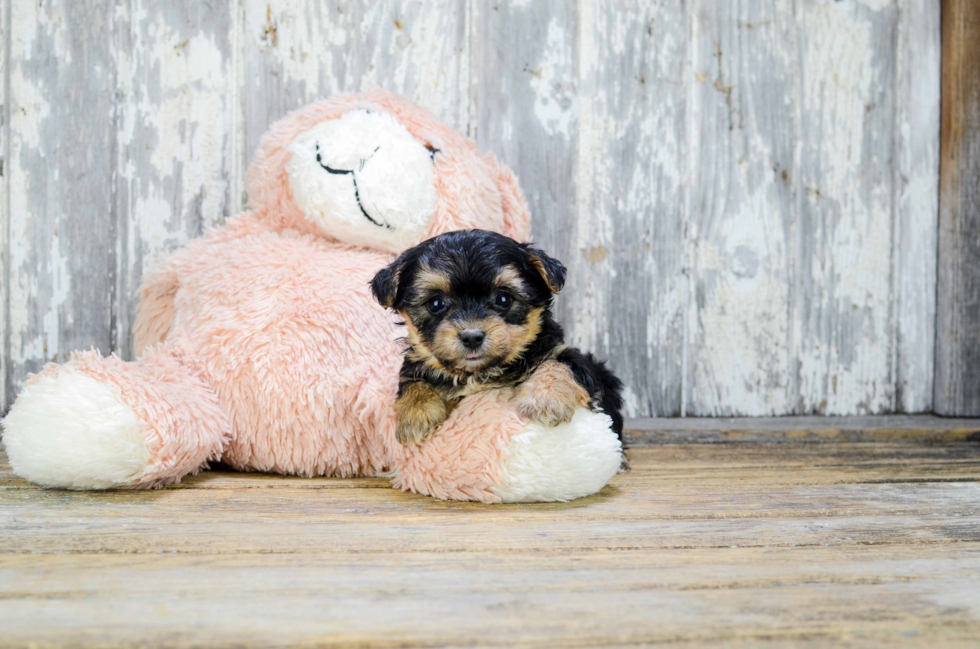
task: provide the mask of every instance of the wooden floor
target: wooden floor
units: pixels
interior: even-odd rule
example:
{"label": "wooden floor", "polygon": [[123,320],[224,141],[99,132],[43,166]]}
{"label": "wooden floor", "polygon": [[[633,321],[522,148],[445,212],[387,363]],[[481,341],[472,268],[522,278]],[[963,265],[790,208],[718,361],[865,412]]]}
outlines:
{"label": "wooden floor", "polygon": [[443,502],[391,490],[385,479],[311,480],[212,471],[163,491],[86,493],[39,490],[14,477],[0,454],[0,644],[162,644],[485,645],[606,646],[667,642],[736,645],[975,646],[980,640],[980,443],[879,443],[667,444],[632,449],[632,473],[620,475],[597,496],[567,504],[495,506]]}

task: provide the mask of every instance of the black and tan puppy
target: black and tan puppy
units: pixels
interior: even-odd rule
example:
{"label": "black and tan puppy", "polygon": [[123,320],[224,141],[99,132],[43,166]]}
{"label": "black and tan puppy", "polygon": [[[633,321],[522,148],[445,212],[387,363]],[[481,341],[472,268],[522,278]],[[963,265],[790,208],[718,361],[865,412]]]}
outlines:
{"label": "black and tan puppy", "polygon": [[550,426],[569,421],[578,405],[609,414],[615,431],[622,438],[621,383],[603,363],[563,343],[563,330],[551,314],[552,297],[562,289],[566,272],[563,265],[540,250],[495,233],[476,229],[439,235],[405,252],[372,279],[372,291],[380,303],[402,315],[408,330],[405,358],[401,371],[397,405],[397,437],[403,444],[418,444],[427,438],[448,416],[461,397],[498,386],[514,386],[517,407],[524,416]]}

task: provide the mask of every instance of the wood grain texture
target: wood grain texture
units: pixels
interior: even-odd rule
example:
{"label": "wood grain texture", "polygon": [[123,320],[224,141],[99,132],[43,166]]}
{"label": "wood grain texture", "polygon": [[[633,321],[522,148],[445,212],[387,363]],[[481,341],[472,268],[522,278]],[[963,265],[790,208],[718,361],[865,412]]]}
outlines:
{"label": "wood grain texture", "polygon": [[795,257],[800,265],[797,312],[800,395],[802,412],[824,414],[870,414],[894,409],[895,379],[892,350],[895,339],[895,315],[891,292],[893,237],[895,218],[891,162],[896,151],[894,74],[898,8],[894,2],[858,3],[815,3],[805,5],[801,21],[803,49],[801,93],[802,133],[799,179],[801,229]]}
{"label": "wood grain texture", "polygon": [[897,159],[893,161],[895,168],[896,231],[894,237],[893,307],[897,313],[895,351],[895,411],[909,413],[930,411],[934,400],[929,386],[934,380],[936,337],[936,252],[938,244],[939,184],[939,160],[940,84],[936,81],[941,65],[940,2],[929,1],[899,5],[899,21],[896,101]]}
{"label": "wood grain texture", "polygon": [[345,2],[245,0],[243,29],[246,151],[251,155],[268,125],[291,110],[309,102],[343,92],[363,91],[381,87],[419,102],[449,124],[466,132],[469,118],[467,101],[468,67],[465,3],[449,0],[425,2]]}
{"label": "wood grain texture", "polygon": [[936,348],[935,407],[937,413],[956,416],[980,415],[980,266],[976,263],[980,255],[980,79],[976,73],[980,62],[980,42],[976,36],[980,27],[980,7],[968,0],[947,0],[942,3],[943,19],[941,176],[940,197]]}
{"label": "wood grain texture", "polygon": [[697,2],[693,4],[690,121],[693,182],[688,210],[692,289],[689,307],[689,371],[685,413],[699,415],[766,414],[797,412],[799,388],[795,370],[799,355],[793,347],[794,298],[796,278],[794,240],[800,222],[797,195],[798,146],[801,140],[799,117],[799,34],[792,3],[727,3]]}
{"label": "wood grain texture", "polygon": [[[967,599],[975,593],[977,543],[961,543],[951,552],[949,546],[770,549],[729,548],[707,556],[698,550],[541,553],[516,554],[503,561],[496,553],[418,553],[356,556],[273,554],[201,557],[146,555],[0,557],[0,571],[6,578],[3,620],[10,638],[39,637],[57,646],[70,640],[105,645],[136,639],[159,646],[214,643],[244,646],[301,643],[335,646],[425,646],[432,643],[460,646],[627,646],[649,643],[689,642],[744,646],[826,646],[859,637],[861,646],[920,646],[927,642],[967,646],[978,625]],[[41,610],[49,621],[42,630],[33,626]],[[710,621],[709,611],[728,624]]]}
{"label": "wood grain texture", "polygon": [[568,646],[601,646],[667,642],[736,645],[968,645],[980,630],[980,526],[980,449],[974,444],[931,445],[879,444],[671,445],[631,450],[632,472],[618,476],[598,495],[571,503],[491,506],[443,502],[393,491],[386,480],[306,479],[210,471],[162,491],[83,493],[40,490],[12,477],[0,453],[0,620],[6,644],[189,644],[379,646]]}
{"label": "wood grain texture", "polygon": [[7,100],[10,78],[8,66],[11,38],[10,40],[11,7],[10,0],[0,0],[0,29],[2,33],[0,40],[0,411],[6,402],[6,390],[8,355],[8,336],[9,302],[8,298],[9,250],[8,242],[9,226],[9,175],[10,105]]}
{"label": "wood grain texture", "polygon": [[928,443],[975,442],[980,440],[980,419],[958,419],[938,417],[934,415],[891,415],[887,416],[859,416],[837,417],[813,416],[757,418],[656,418],[626,420],[624,435],[630,447],[656,444],[775,443],[825,443],[888,442]]}
{"label": "wood grain texture", "polygon": [[694,274],[689,412],[702,415],[797,414],[854,414],[929,410],[930,402],[935,277],[930,246],[934,240],[936,89],[938,13],[920,3],[778,3],[696,4],[693,37],[695,80],[692,133],[699,177],[690,205]]}
{"label": "wood grain texture", "polygon": [[[578,217],[571,228],[574,244],[565,257],[572,270],[562,303],[573,343],[611,360],[624,383],[628,411],[677,415],[683,410],[684,366],[685,322],[687,293],[685,230],[685,174],[689,158],[687,104],[685,88],[688,8],[682,3],[646,4],[626,12],[614,4],[581,3],[579,22],[579,131],[576,206]],[[556,224],[564,222],[559,213]]]}
{"label": "wood grain texture", "polygon": [[[852,414],[931,411],[934,396],[973,388],[933,382],[934,350],[969,338],[971,288],[959,280],[965,297],[939,317],[965,322],[954,335],[935,335],[938,188],[939,3],[913,0],[778,0],[634,4],[608,0],[580,0],[576,3],[462,0],[325,2],[244,0],[161,4],[150,1],[53,3],[7,0],[12,28],[3,88],[10,87],[4,177],[8,204],[3,285],[3,398],[8,406],[28,372],[79,347],[130,354],[135,290],[145,272],[169,251],[242,208],[246,162],[269,124],[292,109],[330,94],[381,87],[408,95],[497,155],[517,171],[534,214],[533,239],[567,263],[570,277],[557,306],[571,342],[607,358],[625,382],[630,416]],[[947,248],[968,259],[967,230],[949,229]],[[944,357],[974,367],[952,351]]]}
{"label": "wood grain texture", "polygon": [[9,190],[7,270],[6,399],[9,404],[27,374],[49,361],[64,361],[72,350],[93,347],[110,352],[116,247],[116,232],[111,181],[114,164],[114,65],[112,39],[113,7],[95,0],[61,2],[13,2],[11,15],[9,81],[10,123],[9,157],[6,166]]}
{"label": "wood grain texture", "polygon": [[118,224],[114,349],[128,359],[132,354],[132,326],[135,316],[136,292],[143,276],[172,251],[224,220],[235,209],[236,197],[231,187],[241,184],[241,169],[233,166],[234,139],[243,137],[236,101],[239,91],[233,65],[234,14],[220,3],[212,5],[191,0],[163,4],[144,0],[134,0],[117,5],[115,14],[116,116],[117,140],[114,179],[114,198]]}

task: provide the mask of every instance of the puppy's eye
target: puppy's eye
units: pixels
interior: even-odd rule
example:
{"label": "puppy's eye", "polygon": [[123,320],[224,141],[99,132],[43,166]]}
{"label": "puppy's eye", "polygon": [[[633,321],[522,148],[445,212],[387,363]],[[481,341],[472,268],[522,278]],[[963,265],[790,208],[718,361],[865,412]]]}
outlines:
{"label": "puppy's eye", "polygon": [[448,306],[446,300],[441,297],[434,297],[429,299],[426,305],[430,313],[434,314],[438,314],[445,310]]}
{"label": "puppy's eye", "polygon": [[504,309],[509,308],[512,303],[512,297],[505,293],[498,293],[494,298],[494,304],[497,308]]}

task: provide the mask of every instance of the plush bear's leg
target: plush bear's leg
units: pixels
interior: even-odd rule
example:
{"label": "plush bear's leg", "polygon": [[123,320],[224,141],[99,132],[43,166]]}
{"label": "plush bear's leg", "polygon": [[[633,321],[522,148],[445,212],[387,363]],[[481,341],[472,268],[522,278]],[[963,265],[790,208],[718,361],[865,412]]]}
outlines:
{"label": "plush bear's leg", "polygon": [[164,345],[151,349],[136,362],[127,363],[114,356],[104,358],[96,351],[74,353],[70,362],[61,366],[50,364],[28,382],[4,420],[4,442],[14,473],[45,487],[76,489],[104,489],[118,487],[156,487],[177,482],[182,476],[199,471],[209,460],[218,458],[231,437],[231,427],[212,390],[190,371],[171,347]]}
{"label": "plush bear's leg", "polygon": [[480,501],[485,503],[508,502],[568,501],[598,492],[619,470],[622,460],[622,447],[608,416],[579,407],[569,423],[548,427],[523,419],[518,413],[511,390],[503,389],[485,392],[463,399],[443,425],[422,445],[415,447],[400,447],[397,453],[394,486],[443,499]]}

